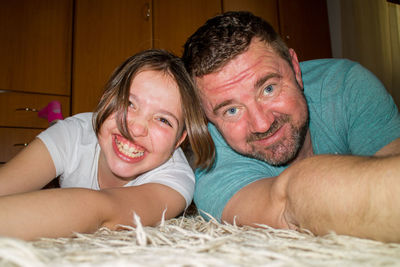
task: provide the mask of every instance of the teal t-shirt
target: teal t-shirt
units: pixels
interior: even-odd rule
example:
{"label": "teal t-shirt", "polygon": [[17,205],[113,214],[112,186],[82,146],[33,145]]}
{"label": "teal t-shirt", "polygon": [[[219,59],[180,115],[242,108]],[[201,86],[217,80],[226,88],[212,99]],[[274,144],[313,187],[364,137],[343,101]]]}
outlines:
{"label": "teal t-shirt", "polygon": [[[300,63],[305,94],[308,104],[310,120],[310,130],[314,154],[334,154],[373,155],[380,149],[400,136],[400,115],[396,105],[382,84],[374,75],[357,63],[348,60],[330,59],[320,59]],[[196,169],[196,185],[194,197],[195,204],[203,216],[208,219],[208,214],[220,221],[224,207],[233,195],[241,189],[251,183],[260,179],[279,175],[287,166],[275,167],[261,161],[238,154],[229,147],[214,125],[210,123],[209,129],[216,147],[216,159],[211,171]]]}

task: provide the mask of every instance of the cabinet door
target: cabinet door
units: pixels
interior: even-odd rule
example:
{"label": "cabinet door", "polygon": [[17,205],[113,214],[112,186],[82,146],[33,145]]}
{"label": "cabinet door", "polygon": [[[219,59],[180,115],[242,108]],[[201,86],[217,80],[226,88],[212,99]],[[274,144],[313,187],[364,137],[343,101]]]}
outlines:
{"label": "cabinet door", "polygon": [[296,52],[300,61],[321,58],[328,58],[332,56],[331,51],[329,27],[327,11],[326,0],[279,0],[280,23],[281,31],[281,35],[289,47],[293,48]]}
{"label": "cabinet door", "polygon": [[154,26],[153,39],[154,37],[153,47],[165,49],[181,56],[183,50],[183,46],[189,36],[208,19],[220,13],[221,13],[221,0],[171,0],[167,1],[163,0],[153,0],[153,14]]}
{"label": "cabinet door", "polygon": [[39,117],[37,111],[43,108],[51,101],[56,100],[60,102],[64,118],[70,115],[69,103],[71,98],[64,96],[59,96],[39,94],[22,93],[12,92],[5,92],[0,90],[0,126],[9,127],[43,128],[44,129],[49,126],[47,119]]}
{"label": "cabinet door", "polygon": [[11,159],[34,139],[43,129],[35,129],[13,128],[6,128],[0,127],[0,147],[1,145],[0,154],[0,163],[4,163]]}
{"label": "cabinet door", "polygon": [[89,111],[93,111],[102,95],[105,84],[109,78],[114,69],[130,56],[142,50],[151,48],[151,35],[152,27],[151,18],[149,14],[151,7],[151,0],[75,0],[75,9],[74,45],[73,66],[72,107],[73,114]]}
{"label": "cabinet door", "polygon": [[72,25],[72,14],[73,0],[6,0],[1,1],[0,14],[0,88],[9,90],[67,95],[70,95],[70,84]]}
{"label": "cabinet door", "polygon": [[223,12],[232,11],[249,11],[253,13],[253,14],[262,18],[268,22],[272,25],[276,32],[279,32],[278,8],[278,4],[277,0],[222,0],[223,4]]}

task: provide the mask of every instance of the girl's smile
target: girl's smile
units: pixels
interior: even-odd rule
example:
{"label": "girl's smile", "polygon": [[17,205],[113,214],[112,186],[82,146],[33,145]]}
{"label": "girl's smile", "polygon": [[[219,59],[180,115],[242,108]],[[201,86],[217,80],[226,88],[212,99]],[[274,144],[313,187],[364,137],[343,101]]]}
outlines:
{"label": "girl's smile", "polygon": [[131,163],[137,162],[143,159],[145,156],[146,149],[143,147],[137,144],[135,144],[120,135],[114,134],[113,137],[114,138],[113,147],[115,152],[120,159]]}

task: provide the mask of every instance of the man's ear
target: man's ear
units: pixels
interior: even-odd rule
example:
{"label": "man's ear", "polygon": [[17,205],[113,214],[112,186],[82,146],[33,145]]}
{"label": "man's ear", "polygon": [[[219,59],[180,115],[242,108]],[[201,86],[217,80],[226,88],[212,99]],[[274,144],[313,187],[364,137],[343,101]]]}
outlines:
{"label": "man's ear", "polygon": [[176,149],[180,146],[187,136],[187,131],[185,130],[183,130],[181,137],[179,139],[176,144],[175,149]]}
{"label": "man's ear", "polygon": [[299,87],[303,88],[303,83],[301,75],[301,71],[298,59],[296,54],[294,50],[290,48],[289,51],[289,52],[291,56],[291,61],[293,68],[295,76],[297,83],[301,86]]}

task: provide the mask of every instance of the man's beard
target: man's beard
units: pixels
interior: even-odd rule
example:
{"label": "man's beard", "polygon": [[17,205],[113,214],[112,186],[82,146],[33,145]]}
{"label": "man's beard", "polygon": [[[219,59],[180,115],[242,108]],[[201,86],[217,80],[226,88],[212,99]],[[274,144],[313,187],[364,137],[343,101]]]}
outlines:
{"label": "man's beard", "polygon": [[[255,133],[250,135],[247,139],[247,144],[251,147],[251,151],[245,155],[251,157],[267,162],[265,163],[275,166],[280,166],[285,165],[289,163],[294,160],[303,144],[308,130],[308,116],[304,123],[297,127],[294,126],[291,121],[291,117],[288,115],[282,115],[273,122],[267,132],[261,133]],[[284,137],[277,142],[266,147],[258,147],[252,142],[259,140],[267,138],[271,136],[279,130],[285,123],[289,123],[291,130],[291,135],[288,137]]]}

